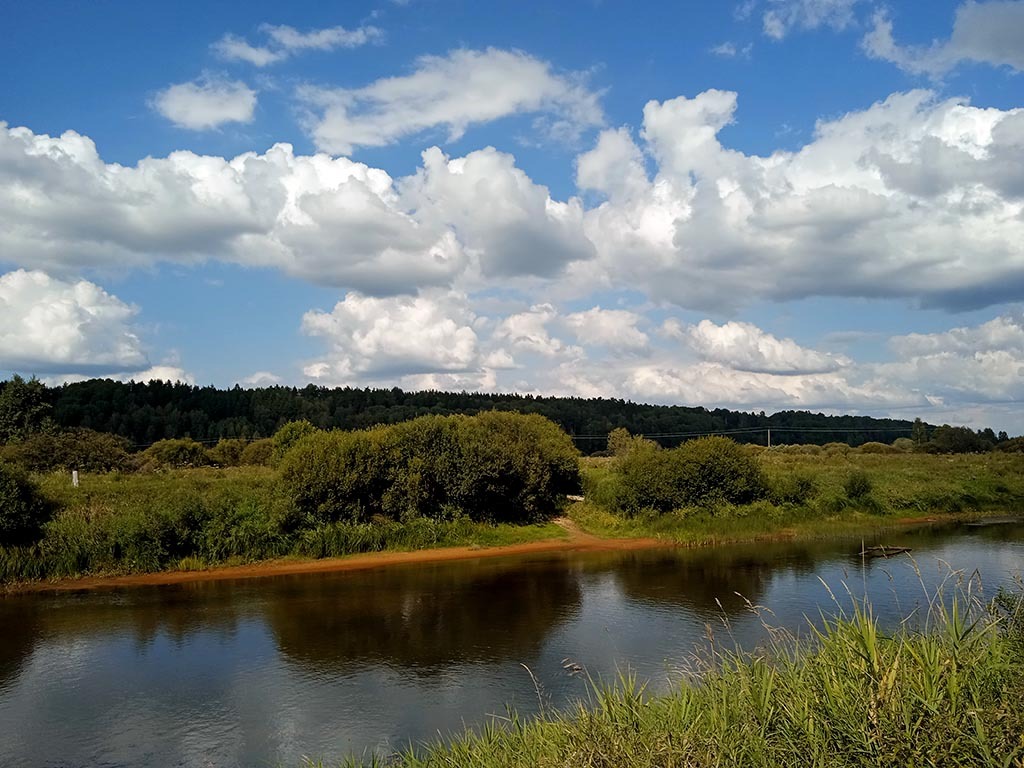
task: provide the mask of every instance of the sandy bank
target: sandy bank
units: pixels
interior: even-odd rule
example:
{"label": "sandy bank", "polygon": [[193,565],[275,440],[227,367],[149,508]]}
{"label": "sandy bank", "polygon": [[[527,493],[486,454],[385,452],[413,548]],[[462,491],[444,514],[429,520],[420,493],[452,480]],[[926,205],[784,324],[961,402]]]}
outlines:
{"label": "sandy bank", "polygon": [[585,533],[571,521],[563,518],[556,521],[567,531],[568,537],[510,545],[489,547],[465,546],[409,551],[388,551],[314,560],[285,559],[238,566],[219,567],[198,571],[172,571],[114,576],[94,576],[10,585],[6,593],[91,590],[105,588],[175,584],[204,581],[257,578],[284,575],[352,571],[404,564],[417,564],[553,552],[632,550],[672,546],[669,542],[649,538],[605,539]]}

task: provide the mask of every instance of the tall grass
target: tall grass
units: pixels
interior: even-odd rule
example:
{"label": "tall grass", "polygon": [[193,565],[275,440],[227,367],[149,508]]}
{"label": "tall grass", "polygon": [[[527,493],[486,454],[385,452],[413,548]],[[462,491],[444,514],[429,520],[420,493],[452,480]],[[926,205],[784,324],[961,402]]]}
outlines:
{"label": "tall grass", "polygon": [[384,520],[368,523],[349,523],[343,522],[322,524],[302,532],[294,549],[295,553],[305,557],[320,558],[360,553],[400,550],[407,550],[464,545],[473,546],[494,546],[565,537],[567,531],[554,524],[517,525],[503,524],[493,525],[475,522],[465,518],[443,521],[426,518],[415,518],[405,522]]}
{"label": "tall grass", "polygon": [[1024,627],[1019,596],[1007,597],[995,612],[963,592],[951,600],[934,599],[927,619],[915,628],[904,626],[892,633],[885,632],[868,604],[856,602],[800,639],[783,631],[771,631],[767,645],[755,652],[716,651],[670,694],[652,697],[629,675],[613,686],[592,682],[590,697],[565,712],[548,712],[529,722],[514,715],[451,739],[386,759],[350,760],[341,765],[384,765],[423,768],[462,766],[481,768],[666,768],[670,766],[760,768],[783,766],[843,767],[850,766],[1021,766],[1024,759]]}

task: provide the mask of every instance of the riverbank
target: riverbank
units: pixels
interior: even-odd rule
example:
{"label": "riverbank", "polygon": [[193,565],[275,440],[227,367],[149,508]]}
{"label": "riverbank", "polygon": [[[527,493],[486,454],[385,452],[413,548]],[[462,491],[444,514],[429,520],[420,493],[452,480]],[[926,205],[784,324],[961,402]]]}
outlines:
{"label": "riverbank", "polygon": [[[40,476],[41,491],[60,508],[37,546],[0,550],[0,592],[33,589],[80,589],[109,585],[152,584],[376,567],[401,563],[602,547],[693,546],[798,538],[871,536],[888,529],[917,524],[940,524],[1024,513],[1024,457],[1017,455],[940,456],[847,454],[823,457],[773,449],[758,455],[770,489],[770,496],[744,505],[706,504],[666,512],[614,513],[602,501],[602,489],[616,466],[609,459],[581,461],[588,501],[571,504],[563,511],[578,528],[571,533],[554,524],[494,524],[462,517],[395,520],[378,516],[362,524],[341,521],[309,525],[282,491],[276,472],[265,468],[195,469],[153,474],[85,476],[77,489],[62,475]],[[852,492],[851,479],[860,480],[856,494]]]}
{"label": "riverbank", "polygon": [[39,581],[8,585],[4,590],[7,594],[55,591],[75,591],[108,588],[177,584],[193,582],[261,578],[274,576],[353,571],[414,564],[564,552],[626,551],[671,546],[667,541],[650,538],[602,538],[584,532],[570,520],[560,519],[553,522],[558,531],[554,537],[516,544],[488,546],[472,545],[402,551],[375,552],[323,559],[281,559],[242,565],[218,567],[195,571],[175,570],[152,573],[78,577],[43,582]]}
{"label": "riverbank", "polygon": [[730,534],[711,535],[694,529],[689,539],[679,530],[669,533],[652,529],[648,536],[607,536],[593,533],[591,529],[600,528],[603,513],[584,502],[577,502],[570,507],[571,517],[557,519],[544,530],[554,529],[551,537],[513,544],[453,546],[403,551],[382,551],[319,559],[282,558],[255,563],[214,567],[198,570],[169,570],[149,573],[90,575],[45,581],[20,582],[0,586],[0,594],[85,591],[105,589],[261,578],[279,576],[342,572],[453,561],[574,552],[605,552],[668,548],[696,548],[748,543],[808,540],[825,538],[855,541],[908,529],[1020,519],[997,512],[966,514],[943,513],[927,516],[896,518],[859,517],[845,520],[817,520],[798,525],[759,532],[735,530]]}
{"label": "riverbank", "polygon": [[242,565],[230,565],[199,570],[165,570],[153,573],[131,573],[107,575],[96,575],[43,582],[25,582],[0,588],[2,594],[61,592],[221,581],[236,579],[256,579],[305,573],[324,573],[450,561],[563,552],[605,552],[647,549],[673,546],[665,541],[646,538],[606,539],[588,534],[569,519],[559,518],[552,525],[559,531],[556,537],[536,541],[487,547],[478,545],[424,549],[405,552],[374,552],[315,560],[286,558]]}

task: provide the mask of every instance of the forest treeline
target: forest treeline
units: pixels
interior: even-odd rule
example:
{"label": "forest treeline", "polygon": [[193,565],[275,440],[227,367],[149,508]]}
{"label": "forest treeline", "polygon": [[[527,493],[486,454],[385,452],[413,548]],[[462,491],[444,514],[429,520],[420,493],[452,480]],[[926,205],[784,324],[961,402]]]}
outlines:
{"label": "forest treeline", "polygon": [[[283,424],[304,419],[320,429],[358,429],[401,422],[425,415],[473,414],[493,410],[543,415],[563,428],[586,454],[606,449],[606,435],[616,428],[651,437],[668,448],[683,442],[690,433],[727,432],[738,442],[765,444],[767,428],[772,428],[772,443],[808,444],[890,442],[899,437],[911,437],[914,425],[911,421],[848,415],[836,416],[789,410],[771,414],[680,406],[647,405],[614,398],[547,397],[528,395],[430,391],[408,392],[398,389],[325,388],[312,385],[300,388],[282,386],[222,389],[167,382],[125,383],[102,378],[50,388],[33,381],[39,406],[59,429],[83,428],[123,436],[138,448],[165,439],[188,437],[207,444],[225,438],[256,439],[273,435]],[[988,429],[976,434],[991,446],[1007,437]],[[12,382],[1,382],[0,402],[4,391]],[[929,425],[921,424],[918,429],[933,430]]]}

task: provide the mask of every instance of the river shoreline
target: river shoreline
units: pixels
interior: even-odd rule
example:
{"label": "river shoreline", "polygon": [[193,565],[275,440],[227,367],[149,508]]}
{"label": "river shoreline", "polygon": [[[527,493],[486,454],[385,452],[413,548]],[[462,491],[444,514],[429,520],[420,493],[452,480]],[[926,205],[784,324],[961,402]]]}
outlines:
{"label": "river shoreline", "polygon": [[[650,537],[608,538],[585,532],[572,520],[561,518],[555,521],[567,531],[567,537],[515,544],[488,547],[461,546],[402,551],[383,551],[312,560],[280,559],[242,565],[217,567],[192,571],[175,570],[133,574],[85,576],[48,581],[25,582],[0,586],[0,596],[32,593],[86,591],[128,587],[168,585],[212,581],[261,578],[277,576],[356,571],[403,565],[564,552],[624,551],[663,548],[689,548],[722,546],[733,544],[821,538],[821,531],[786,528],[753,536],[717,539],[703,542],[681,542]],[[875,524],[867,524],[854,530],[845,529],[835,532],[836,538],[853,540],[857,537],[891,530],[979,521],[1008,521],[1021,519],[1020,515],[1011,515],[1003,511],[952,514],[948,513],[902,518],[881,519]]]}

